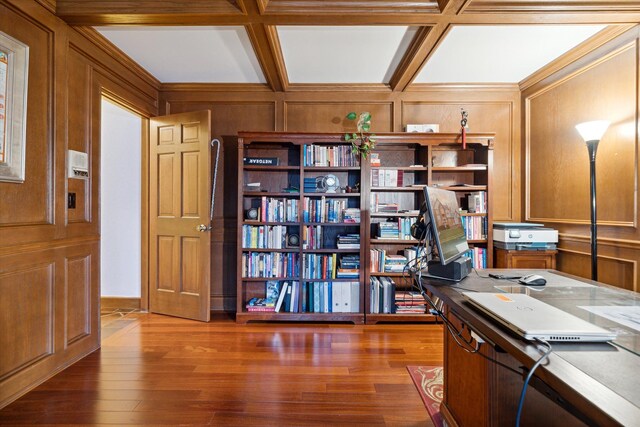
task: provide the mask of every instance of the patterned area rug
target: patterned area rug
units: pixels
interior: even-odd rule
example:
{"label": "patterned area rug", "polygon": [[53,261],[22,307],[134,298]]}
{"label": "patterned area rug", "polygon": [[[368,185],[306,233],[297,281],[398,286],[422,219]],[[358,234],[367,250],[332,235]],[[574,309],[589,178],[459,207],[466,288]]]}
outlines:
{"label": "patterned area rug", "polygon": [[407,366],[410,375],[417,389],[433,422],[436,427],[442,427],[443,423],[440,411],[440,406],[443,396],[443,368],[434,366]]}

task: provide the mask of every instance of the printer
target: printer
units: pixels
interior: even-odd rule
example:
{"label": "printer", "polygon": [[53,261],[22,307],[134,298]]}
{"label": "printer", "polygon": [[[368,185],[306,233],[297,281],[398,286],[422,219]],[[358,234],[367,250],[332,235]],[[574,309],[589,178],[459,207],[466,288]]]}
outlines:
{"label": "printer", "polygon": [[543,224],[533,223],[503,222],[493,222],[493,232],[494,246],[500,248],[508,250],[554,250],[557,248],[558,236],[558,231],[551,228],[546,228]]}

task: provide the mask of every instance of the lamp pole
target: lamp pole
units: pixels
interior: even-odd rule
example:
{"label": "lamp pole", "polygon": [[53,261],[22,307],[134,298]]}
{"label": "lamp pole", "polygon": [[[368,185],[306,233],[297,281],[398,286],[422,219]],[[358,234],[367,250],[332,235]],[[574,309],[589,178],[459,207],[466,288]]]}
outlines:
{"label": "lamp pole", "polygon": [[596,199],[596,156],[599,140],[590,140],[586,142],[590,160],[590,184],[591,206],[591,274],[592,280],[597,281],[598,279],[597,262],[597,222]]}
{"label": "lamp pole", "polygon": [[597,262],[597,228],[596,205],[596,155],[598,144],[608,127],[610,122],[603,120],[597,120],[576,125],[576,128],[587,145],[590,161],[590,176],[591,216],[591,270],[592,280],[598,281]]}

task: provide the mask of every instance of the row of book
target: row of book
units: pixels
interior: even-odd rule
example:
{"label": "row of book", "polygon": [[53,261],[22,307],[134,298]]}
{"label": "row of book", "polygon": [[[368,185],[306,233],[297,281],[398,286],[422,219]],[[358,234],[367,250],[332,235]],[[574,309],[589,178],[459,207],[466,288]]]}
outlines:
{"label": "row of book", "polygon": [[408,291],[398,291],[395,283],[391,277],[370,277],[370,303],[369,312],[373,314],[390,314],[394,313],[401,314],[422,314],[426,313],[427,308],[425,300],[420,293]]}
{"label": "row of book", "polygon": [[419,256],[421,259],[425,251],[424,247],[413,246],[403,249],[403,255],[397,254],[391,254],[383,249],[370,249],[370,272],[391,272],[400,273],[404,271],[407,264],[412,265]]}
{"label": "row of book", "polygon": [[486,216],[462,216],[462,225],[465,230],[466,238],[469,240],[479,240],[487,238],[488,220]]}
{"label": "row of book", "polygon": [[298,211],[299,201],[298,199],[274,198],[263,196],[261,199],[261,207],[259,216],[263,222],[298,222]]}
{"label": "row of book", "polygon": [[405,187],[404,171],[400,170],[390,169],[371,169],[371,187]]}
{"label": "row of book", "polygon": [[267,288],[271,290],[265,298],[256,297],[249,300],[246,305],[246,310],[250,312],[280,312],[303,313],[356,313],[360,311],[360,282],[311,282],[285,281],[283,282],[267,282]]}
{"label": "row of book", "polygon": [[265,252],[249,252],[242,254],[241,267],[243,277],[248,278],[294,277],[299,277],[299,255],[295,253]]}
{"label": "row of book", "polygon": [[360,208],[348,208],[348,199],[325,198],[323,195],[321,198],[317,199],[305,197],[303,205],[303,222],[336,223],[360,223]]}
{"label": "row of book", "polygon": [[242,230],[242,236],[243,248],[256,248],[283,249],[286,244],[287,227],[282,225],[259,226],[243,225]]}
{"label": "row of book", "polygon": [[465,254],[467,256],[471,259],[473,268],[482,269],[487,268],[487,249],[482,247],[474,247],[469,249]]}
{"label": "row of book", "polygon": [[378,230],[377,237],[383,239],[393,239],[410,240],[414,239],[411,235],[411,226],[416,222],[417,218],[415,217],[402,217],[394,221],[386,221],[378,223],[377,228]]}
{"label": "row of book", "polygon": [[473,192],[467,195],[468,212],[473,213],[487,213],[487,191],[476,191],[478,192]]}
{"label": "row of book", "polygon": [[356,167],[360,165],[359,155],[353,152],[351,145],[326,146],[322,145],[309,145],[305,144],[303,147],[303,165],[306,166],[326,167],[330,166],[339,167]]}
{"label": "row of book", "polygon": [[307,279],[357,279],[359,275],[360,262],[359,255],[344,255],[337,259],[337,254],[304,254],[303,259],[304,263],[303,268],[303,277]]}
{"label": "row of book", "polygon": [[337,249],[360,249],[360,234],[352,233],[353,234],[337,235]]}

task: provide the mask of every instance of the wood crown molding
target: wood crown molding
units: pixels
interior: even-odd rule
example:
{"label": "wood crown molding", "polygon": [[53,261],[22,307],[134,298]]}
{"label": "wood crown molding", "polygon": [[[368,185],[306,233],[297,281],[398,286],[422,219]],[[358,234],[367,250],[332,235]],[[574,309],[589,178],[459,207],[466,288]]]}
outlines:
{"label": "wood crown molding", "polygon": [[578,12],[588,11],[601,13],[606,12],[640,11],[640,3],[621,0],[608,1],[594,0],[574,0],[552,1],[502,0],[472,0],[466,10],[473,13],[485,13],[508,12],[521,13],[525,12],[530,13],[555,13]]}
{"label": "wood crown molding", "polygon": [[358,14],[364,11],[368,14],[396,14],[429,13],[435,14],[440,12],[442,8],[439,3],[445,3],[457,0],[422,1],[418,0],[406,0],[402,1],[386,0],[364,0],[360,1],[346,0],[257,0],[263,14]]}
{"label": "wood crown molding", "polygon": [[406,92],[423,92],[462,91],[462,92],[471,90],[476,91],[497,92],[495,91],[514,92],[520,92],[519,85],[515,83],[414,83],[407,87]]}
{"label": "wood crown molding", "polygon": [[624,25],[617,25],[609,26],[554,60],[524,79],[519,84],[520,91],[524,91],[567,66],[584,57],[598,48],[613,40],[637,25],[634,24],[628,24]]}
{"label": "wood crown molding", "polygon": [[160,90],[161,82],[136,62],[109,41],[96,30],[88,27],[74,27],[75,30],[114,59],[125,67],[132,71],[145,81],[156,90]]}
{"label": "wood crown molding", "polygon": [[35,1],[44,7],[52,13],[56,14],[56,0],[37,0]]}
{"label": "wood crown molding", "polygon": [[164,83],[160,85],[160,92],[223,92],[272,92],[271,88],[267,84],[253,83]]}

